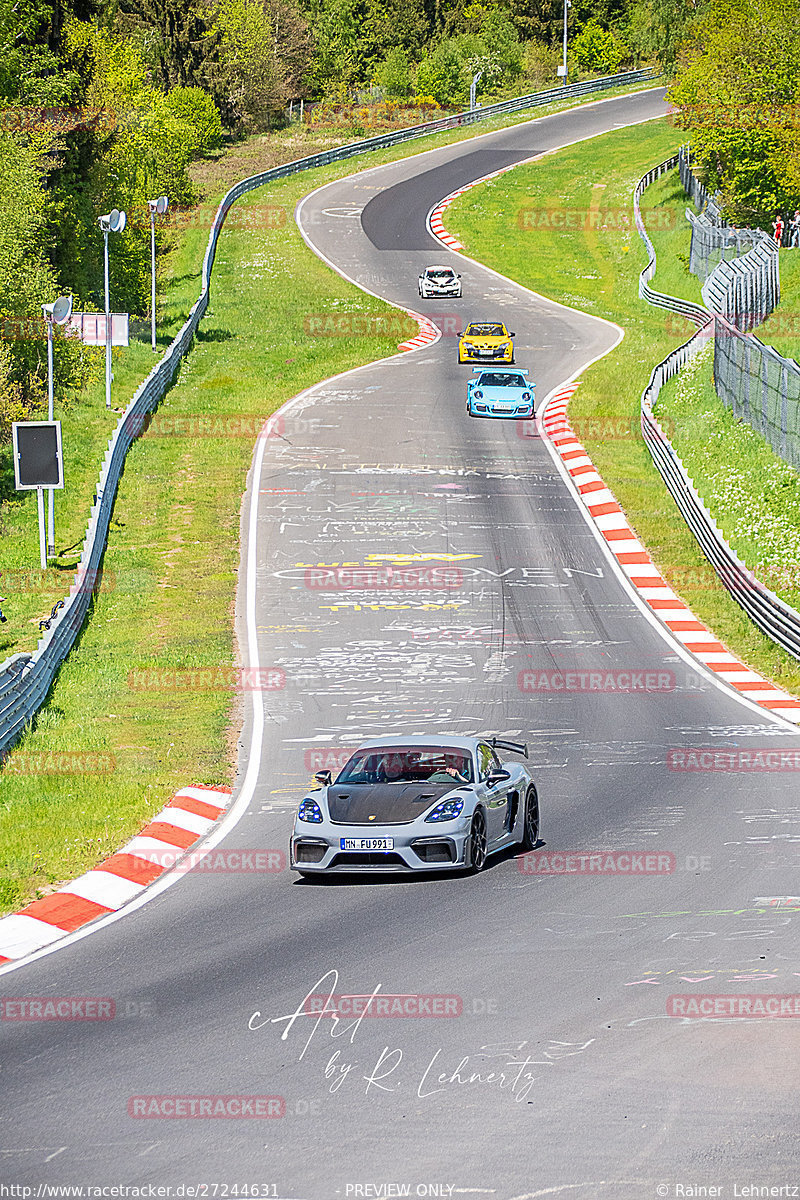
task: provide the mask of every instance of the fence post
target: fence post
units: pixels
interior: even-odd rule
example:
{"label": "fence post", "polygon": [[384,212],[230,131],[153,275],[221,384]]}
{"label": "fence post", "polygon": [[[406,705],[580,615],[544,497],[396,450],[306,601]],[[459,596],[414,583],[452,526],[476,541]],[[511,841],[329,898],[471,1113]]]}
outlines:
{"label": "fence post", "polygon": [[786,461],[788,425],[788,362],[782,362],[780,394],[781,402],[781,447],[780,456]]}
{"label": "fence post", "polygon": [[745,379],[744,394],[742,398],[742,406],[740,415],[743,419],[749,423],[750,415],[751,364],[752,348],[750,340],[745,340]]}

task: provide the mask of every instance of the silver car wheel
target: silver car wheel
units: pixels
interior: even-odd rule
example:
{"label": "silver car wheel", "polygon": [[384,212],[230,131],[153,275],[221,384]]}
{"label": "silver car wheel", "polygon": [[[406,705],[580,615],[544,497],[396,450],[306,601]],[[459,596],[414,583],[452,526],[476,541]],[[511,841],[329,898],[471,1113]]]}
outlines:
{"label": "silver car wheel", "polygon": [[471,873],[477,873],[482,870],[486,862],[487,838],[486,820],[483,811],[479,808],[475,813],[472,820],[469,837],[469,866]]}
{"label": "silver car wheel", "polygon": [[535,787],[531,786],[527,791],[525,801],[523,834],[521,842],[521,848],[526,851],[534,849],[539,839],[539,807],[537,793]]}

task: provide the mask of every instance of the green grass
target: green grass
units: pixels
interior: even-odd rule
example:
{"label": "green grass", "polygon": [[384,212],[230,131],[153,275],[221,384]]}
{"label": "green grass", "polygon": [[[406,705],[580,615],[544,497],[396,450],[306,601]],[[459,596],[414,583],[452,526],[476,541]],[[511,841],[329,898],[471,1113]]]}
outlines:
{"label": "green grass", "polygon": [[[673,170],[660,177],[647,188],[642,199],[642,213],[648,233],[656,251],[657,261],[656,273],[649,285],[662,293],[702,304],[701,281],[688,270],[691,236],[691,226],[684,216],[687,208],[697,211],[683,190],[677,171]],[[686,322],[687,338],[695,326]]]}
{"label": "green grass", "polygon": [[[222,235],[212,281],[212,303],[192,350],[158,412],[159,422],[200,415],[242,418],[239,436],[217,438],[144,435],[130,450],[115,507],[104,565],[104,580],[82,632],[33,727],[13,750],[0,774],[0,911],[12,910],[68,880],[118,849],[180,786],[229,784],[233,777],[239,701],[234,690],[181,689],[141,690],[142,672],[229,668],[234,659],[233,610],[239,554],[239,511],[257,425],[292,395],[337,372],[391,354],[415,324],[399,326],[397,310],[361,292],[324,266],[305,246],[291,218],[299,197],[331,179],[531,118],[528,113],[426,138],[296,176],[250,193]],[[5,654],[35,645],[38,620],[68,588],[112,419],[105,411],[101,378],[63,418],[69,488],[56,513],[60,564],[16,594],[8,608]],[[206,200],[163,269],[162,348],[180,327],[197,295],[210,214],[232,181],[314,148],[291,145],[280,150],[258,138],[198,170]],[[0,571],[35,569],[39,557],[35,507],[27,497],[3,506]],[[351,312],[389,318],[386,336],[319,338],[305,328],[307,314]],[[115,354],[114,401],[123,407],[155,359],[147,341]],[[563,102],[535,112],[536,117],[569,106]]]}
{"label": "green grass", "polygon": [[760,581],[795,607],[800,607],[800,478],[748,424],[736,418],[719,400],[712,382],[713,348],[710,343],[660,393],[656,413],[703,499],[736,553]]}
{"label": "green grass", "polygon": [[791,249],[785,248],[780,251],[781,302],[770,316],[755,332],[761,341],[774,347],[783,356],[800,362],[800,248]]}
{"label": "green grass", "polygon": [[[159,358],[151,350],[148,326],[147,341],[132,337],[130,347],[113,351],[112,403],[118,411],[105,408],[104,351],[97,351],[94,381],[66,407],[56,404],[54,416],[61,420],[65,470],[65,488],[55,494],[56,560],[43,572],[40,566],[36,492],[15,493],[10,447],[0,454],[0,535],[0,593],[9,600],[3,608],[9,622],[0,628],[0,657],[37,648],[39,620],[48,614],[54,602],[68,593],[79,559],[103,455],[120,413]],[[198,256],[198,241],[205,240],[199,228],[189,231],[171,260],[171,274],[164,291],[158,341],[160,355],[181,327],[198,292],[197,277],[192,268]]]}
{"label": "green grass", "polygon": [[[467,253],[531,289],[622,325],[627,333],[618,348],[583,373],[581,386],[570,403],[569,416],[598,468],[663,574],[697,614],[730,649],[758,670],[792,692],[800,692],[800,664],[761,634],[731,599],[704,558],[653,465],[639,431],[640,396],[654,365],[689,335],[672,315],[646,305],[638,296],[638,275],[645,263],[644,247],[629,221],[634,184],[645,171],[674,152],[679,134],[661,119],[629,130],[615,131],[514,170],[461,196],[448,211],[447,228],[463,242]],[[658,252],[681,244],[670,218],[651,215],[653,204],[665,211],[671,203],[682,213],[687,202],[675,189],[674,176],[666,178],[645,193],[643,211]],[[517,219],[526,208],[542,212],[596,212],[607,215],[584,221],[584,228],[558,229]],[[678,264],[662,263],[653,286],[696,298],[694,277],[682,278]]]}

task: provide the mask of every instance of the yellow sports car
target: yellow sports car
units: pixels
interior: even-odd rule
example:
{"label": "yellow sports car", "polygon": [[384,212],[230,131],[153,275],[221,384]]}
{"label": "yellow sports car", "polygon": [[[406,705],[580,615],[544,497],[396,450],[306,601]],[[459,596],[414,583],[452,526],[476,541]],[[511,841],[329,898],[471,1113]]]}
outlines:
{"label": "yellow sports car", "polygon": [[458,346],[458,361],[462,364],[469,361],[499,361],[514,364],[513,332],[508,332],[504,324],[500,322],[470,322],[460,336]]}

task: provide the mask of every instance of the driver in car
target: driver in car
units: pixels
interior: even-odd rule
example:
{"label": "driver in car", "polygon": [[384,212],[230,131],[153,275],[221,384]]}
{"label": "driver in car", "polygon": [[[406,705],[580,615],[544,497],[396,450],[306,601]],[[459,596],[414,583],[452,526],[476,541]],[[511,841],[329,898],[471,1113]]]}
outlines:
{"label": "driver in car", "polygon": [[392,754],[386,757],[382,765],[382,771],[384,778],[387,782],[395,782],[400,780],[406,773],[406,764],[402,755],[398,754]]}
{"label": "driver in car", "polygon": [[445,755],[445,767],[437,767],[432,774],[428,776],[428,782],[439,783],[448,783],[451,779],[457,782],[464,783],[469,781],[459,768],[464,766],[464,760],[454,755]]}

